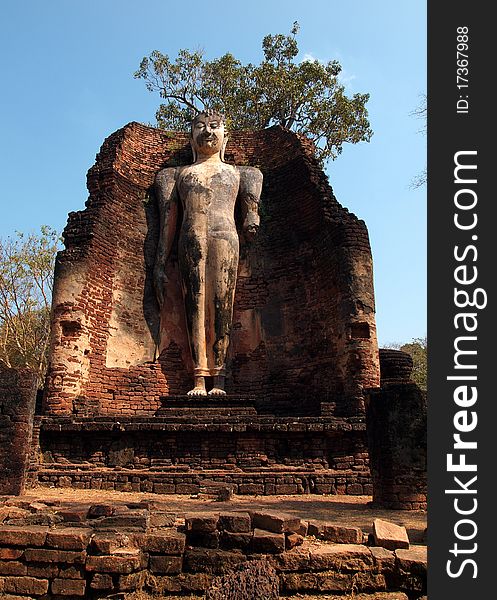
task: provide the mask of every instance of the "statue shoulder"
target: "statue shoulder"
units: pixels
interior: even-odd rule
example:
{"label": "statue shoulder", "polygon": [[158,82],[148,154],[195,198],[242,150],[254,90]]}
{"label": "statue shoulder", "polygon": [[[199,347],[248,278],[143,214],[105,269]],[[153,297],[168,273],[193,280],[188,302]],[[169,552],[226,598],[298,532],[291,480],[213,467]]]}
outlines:
{"label": "statue shoulder", "polygon": [[175,182],[179,171],[179,167],[167,167],[162,169],[158,172],[156,176],[155,181],[156,186],[161,186],[170,184]]}
{"label": "statue shoulder", "polygon": [[263,179],[263,174],[258,168],[250,166],[237,166],[240,176],[240,188],[241,192],[250,193],[259,196],[262,185]]}

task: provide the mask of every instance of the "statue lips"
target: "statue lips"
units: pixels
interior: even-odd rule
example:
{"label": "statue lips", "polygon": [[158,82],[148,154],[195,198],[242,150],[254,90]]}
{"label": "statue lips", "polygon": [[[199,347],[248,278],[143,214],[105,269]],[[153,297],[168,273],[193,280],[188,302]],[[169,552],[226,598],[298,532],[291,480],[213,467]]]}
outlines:
{"label": "statue lips", "polygon": [[199,136],[198,140],[199,146],[210,146],[208,147],[216,146],[218,142],[218,138],[215,134],[211,133],[209,134],[204,134]]}

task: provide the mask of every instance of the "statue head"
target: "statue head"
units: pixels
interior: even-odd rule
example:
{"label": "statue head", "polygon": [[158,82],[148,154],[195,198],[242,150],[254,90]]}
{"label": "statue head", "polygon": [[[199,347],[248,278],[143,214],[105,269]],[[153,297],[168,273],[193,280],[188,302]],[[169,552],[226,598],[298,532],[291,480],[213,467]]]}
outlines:
{"label": "statue head", "polygon": [[211,109],[206,109],[196,115],[191,124],[190,137],[190,143],[192,147],[194,163],[202,156],[207,157],[218,154],[221,160],[224,161],[224,153],[228,138],[225,128],[225,116]]}

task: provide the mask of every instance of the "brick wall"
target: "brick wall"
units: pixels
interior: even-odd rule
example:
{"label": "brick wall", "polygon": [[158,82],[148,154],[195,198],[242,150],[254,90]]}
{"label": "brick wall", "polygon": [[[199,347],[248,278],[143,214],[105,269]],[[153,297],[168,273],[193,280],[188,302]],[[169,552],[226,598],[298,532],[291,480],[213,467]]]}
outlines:
{"label": "brick wall", "polygon": [[32,425],[34,414],[37,388],[36,374],[27,370],[6,369],[0,362],[0,494],[9,494],[18,495],[23,493],[26,482],[27,472],[31,450],[32,434]]}
{"label": "brick wall", "polygon": [[[303,521],[294,515],[268,511],[201,513],[187,513],[181,518],[150,503],[115,506],[106,504],[48,508],[37,502],[38,515],[52,515],[57,524],[50,526],[13,524],[29,521],[37,512],[5,506],[8,524],[0,525],[0,595],[14,598],[109,598],[140,591],[159,597],[202,596],[209,588],[215,589],[220,584],[214,577],[231,575],[251,561],[262,560],[272,567],[275,584],[282,596],[307,593],[346,594],[371,593],[372,600],[380,598],[400,600],[417,599],[426,593],[426,547],[393,546],[390,550],[380,546],[365,546],[361,529],[324,523],[318,528],[316,523]],[[304,538],[310,529],[317,536],[319,530],[326,533],[327,544],[317,544],[315,538]]]}
{"label": "brick wall", "polygon": [[[379,369],[375,327],[371,253],[365,224],[340,206],[314,158],[309,142],[277,126],[260,132],[232,134],[226,153],[228,163],[257,165],[264,173],[260,231],[254,244],[242,248],[226,389],[233,394],[267,396],[269,404],[299,394],[305,404],[316,398],[329,401],[330,412],[345,415],[363,414],[362,389],[379,385]],[[188,163],[191,159],[185,134],[172,134],[132,123],[108,137],[88,174],[89,198],[85,210],[70,214],[64,234],[66,249],[58,255],[53,303],[52,345],[44,401],[45,414],[107,414],[140,415],[155,414],[163,395],[183,394],[191,387],[190,362],[185,332],[175,250],[169,265],[170,287],[166,304],[159,361],[153,361],[159,328],[159,316],[151,279],[158,234],[158,212],[150,190],[157,172],[165,166]]]}
{"label": "brick wall", "polygon": [[380,389],[369,390],[366,405],[367,427],[371,474],[373,486],[373,501],[378,504],[387,508],[411,510],[426,509],[427,495],[427,416],[426,393],[408,378],[412,368],[412,358],[401,351],[388,350],[379,354],[386,357],[382,362],[382,384]]}

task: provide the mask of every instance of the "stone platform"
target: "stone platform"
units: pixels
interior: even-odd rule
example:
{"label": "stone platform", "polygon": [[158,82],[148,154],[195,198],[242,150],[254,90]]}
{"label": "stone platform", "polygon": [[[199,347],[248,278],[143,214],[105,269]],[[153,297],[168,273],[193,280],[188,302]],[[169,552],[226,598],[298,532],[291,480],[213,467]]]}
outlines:
{"label": "stone platform", "polygon": [[[43,600],[66,598],[112,599],[129,597],[152,598],[205,597],[205,592],[220,585],[219,577],[236,577],[261,560],[274,581],[280,598],[301,598],[316,594],[374,600],[420,600],[426,593],[426,549],[423,538],[415,542],[413,534],[425,528],[425,514],[409,515],[409,524],[418,524],[414,531],[404,521],[406,514],[371,510],[362,503],[348,503],[349,509],[343,515],[330,499],[325,501],[325,519],[317,511],[312,499],[263,507],[256,499],[206,503],[198,500],[165,498],[135,494],[132,499],[108,492],[81,494],[39,489],[20,498],[0,497],[0,596],[9,600],[28,598]],[[389,528],[403,534],[380,536],[377,529],[378,517],[392,519]]]}
{"label": "stone platform", "polygon": [[264,414],[268,404],[251,397],[194,398],[186,396],[162,398],[162,406],[154,415],[120,416],[42,416],[35,419],[34,449],[30,472],[31,485],[37,482],[45,486],[163,493],[196,494],[205,481],[229,483],[235,493],[268,495],[314,493],[364,495],[372,494],[368,460],[365,422],[362,417],[343,417]]}

